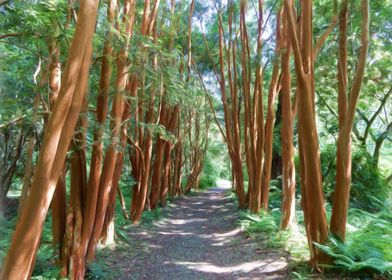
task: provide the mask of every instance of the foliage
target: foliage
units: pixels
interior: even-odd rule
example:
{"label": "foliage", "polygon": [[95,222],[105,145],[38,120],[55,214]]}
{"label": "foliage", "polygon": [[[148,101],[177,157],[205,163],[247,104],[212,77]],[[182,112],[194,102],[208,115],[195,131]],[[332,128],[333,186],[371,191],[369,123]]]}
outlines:
{"label": "foliage", "polygon": [[90,280],[109,279],[113,279],[113,277],[111,277],[113,272],[111,271],[109,266],[106,264],[98,262],[95,262],[90,264],[86,273],[86,278]]}
{"label": "foliage", "polygon": [[216,177],[212,175],[203,173],[200,178],[199,185],[198,187],[201,189],[206,189],[214,186],[216,182]]}
{"label": "foliage", "polygon": [[[31,279],[37,280],[52,279],[56,279],[60,273],[59,267],[55,265],[54,261],[52,239],[51,220],[50,216],[45,222],[43,231],[42,236],[41,244],[39,248],[37,256],[36,263]],[[3,217],[0,217],[0,264],[5,256],[7,251],[10,244],[11,237],[14,230],[17,217],[9,220]]]}
{"label": "foliage", "polygon": [[0,216],[0,225],[1,223],[0,230],[0,262],[1,264],[3,259],[6,255],[6,254],[9,244],[9,238],[11,235],[14,224],[12,221],[5,219],[1,214]]}
{"label": "foliage", "polygon": [[277,224],[273,216],[266,213],[262,213],[259,215],[253,215],[246,212],[242,212],[242,217],[246,219],[241,221],[241,226],[249,235],[254,236],[257,234],[262,233],[269,233],[275,232],[279,229]]}
{"label": "foliage", "polygon": [[163,214],[161,208],[158,208],[152,211],[144,211],[143,213],[142,224],[151,224],[156,221],[162,218],[163,216]]}
{"label": "foliage", "polygon": [[229,171],[231,166],[228,166],[228,156],[225,149],[222,149],[222,143],[223,139],[220,138],[219,132],[216,126],[213,124],[210,130],[209,142],[209,146],[203,164],[203,171],[200,180],[199,187],[203,189],[215,186],[217,180],[221,178],[230,179],[231,175]]}
{"label": "foliage", "polygon": [[[329,245],[317,245],[324,251],[333,258],[333,265],[328,267],[338,269],[346,273],[351,273],[356,272],[363,276],[374,273],[388,277],[392,277],[392,248],[389,241],[392,240],[392,211],[384,211],[377,214],[372,214],[357,208],[351,208],[349,215],[348,236],[345,244],[331,237]],[[290,229],[286,231],[279,231],[279,224],[281,213],[279,209],[274,209],[269,213],[262,213],[258,215],[254,215],[244,211],[240,213],[240,223],[243,230],[250,236],[262,242],[261,246],[265,246],[275,248],[281,248],[289,252],[292,258],[290,266],[292,270],[291,277],[294,279],[309,279],[309,271],[308,267],[304,266],[304,261],[308,259],[309,253],[306,238],[303,226],[303,218],[301,210],[297,212],[297,223]],[[335,271],[328,271],[326,275],[334,275]]]}
{"label": "foliage", "polygon": [[273,209],[280,209],[281,207],[282,201],[282,187],[281,189],[282,183],[282,178],[280,175],[279,177],[271,180],[270,183],[270,202],[269,207]]}
{"label": "foliage", "polygon": [[[252,237],[263,241],[264,246],[275,248],[280,248],[288,251],[295,262],[303,261],[309,257],[309,251],[303,226],[293,225],[291,229],[284,231],[280,231],[280,226],[281,212],[279,208],[275,208],[269,213],[263,212],[258,215],[251,214],[248,212],[243,211],[240,215],[240,223],[243,230]],[[303,220],[299,210],[297,216],[299,221]]]}
{"label": "foliage", "polygon": [[[365,150],[359,147],[353,147],[352,164],[352,182],[350,194],[350,201],[353,206],[365,210],[375,212],[387,207],[387,201],[391,193],[391,189],[375,164],[371,155]],[[336,147],[333,145],[327,145],[322,151],[320,157],[321,156],[323,180],[327,197],[331,202],[335,186],[336,166]]]}
{"label": "foliage", "polygon": [[211,157],[208,154],[203,163],[203,172],[202,172],[199,184],[199,188],[204,189],[212,187],[214,187],[216,183],[216,180],[220,178],[219,169],[218,165],[214,165],[217,163],[213,162]]}
{"label": "foliage", "polygon": [[376,211],[387,207],[386,202],[391,193],[391,187],[387,183],[383,176],[380,173],[379,169],[373,163],[373,158],[365,151],[360,149],[353,153],[352,179],[353,181],[351,190],[352,202],[361,209],[372,211]]}
{"label": "foliage", "polygon": [[[321,249],[333,258],[333,266],[349,272],[364,271],[368,270],[382,274],[388,277],[392,277],[392,249],[390,242],[392,239],[392,212],[382,212],[378,214],[371,214],[357,209],[351,216],[351,222],[354,221],[357,226],[362,226],[359,228],[352,228],[350,233],[348,234],[347,241],[344,243],[332,237],[327,245],[318,245]],[[362,225],[358,224],[360,221]]]}

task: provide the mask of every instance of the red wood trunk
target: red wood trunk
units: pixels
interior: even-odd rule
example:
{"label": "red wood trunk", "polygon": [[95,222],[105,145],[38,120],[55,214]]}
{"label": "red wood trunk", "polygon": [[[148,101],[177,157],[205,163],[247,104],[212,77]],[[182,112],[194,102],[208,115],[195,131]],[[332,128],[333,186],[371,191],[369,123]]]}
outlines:
{"label": "red wood trunk", "polygon": [[295,175],[293,133],[293,118],[291,100],[291,86],[290,63],[290,42],[288,32],[288,25],[287,18],[283,12],[282,31],[282,90],[282,125],[281,129],[282,161],[282,188],[283,192],[282,205],[282,210],[281,229],[287,229],[293,224],[295,217]]}
{"label": "red wood trunk", "polygon": [[106,152],[99,184],[97,203],[95,217],[94,226],[91,235],[88,247],[87,256],[90,261],[94,258],[96,246],[98,243],[101,235],[110,192],[112,186],[118,151],[118,147],[120,144],[120,136],[121,124],[124,108],[124,92],[125,92],[128,79],[127,53],[133,27],[135,15],[135,0],[127,0],[124,4],[124,10],[122,22],[125,28],[126,41],[122,49],[119,51],[117,59],[117,68],[116,91],[113,101],[112,107],[110,129],[111,127],[111,143]]}
{"label": "red wood trunk", "polygon": [[354,77],[349,96],[346,102],[347,86],[346,47],[347,33],[346,35],[347,15],[347,2],[345,2],[346,7],[342,9],[340,20],[339,57],[343,60],[337,65],[342,67],[339,72],[341,75],[339,79],[338,89],[339,99],[339,131],[337,145],[336,178],[336,187],[333,200],[333,204],[331,220],[331,233],[343,240],[345,239],[346,229],[347,215],[349,204],[351,177],[351,135],[357,103],[359,98],[361,88],[365,70],[368,53],[369,37],[369,5],[368,0],[361,0],[362,13],[361,36],[361,48],[358,55],[358,60]]}
{"label": "red wood trunk", "polygon": [[66,224],[65,225],[66,217],[66,184],[65,180],[66,176],[66,172],[65,168],[57,183],[55,192],[51,203],[52,217],[52,226],[53,244],[55,248],[55,253],[58,258],[60,264],[62,260],[63,241],[65,232]]}
{"label": "red wood trunk", "polygon": [[329,261],[326,255],[318,248],[313,243],[318,243],[322,244],[326,242],[328,238],[328,227],[326,219],[322,186],[321,169],[319,151],[314,105],[314,73],[313,69],[312,14],[312,2],[309,0],[304,0],[301,7],[302,23],[299,36],[292,13],[293,9],[291,0],[285,0],[285,13],[288,18],[289,33],[293,49],[295,66],[298,83],[298,124],[300,145],[301,171],[301,181],[302,205],[304,213],[308,240],[311,253],[311,263],[315,268],[320,269],[320,265]]}
{"label": "red wood trunk", "polygon": [[168,141],[165,145],[164,158],[164,168],[162,176],[160,191],[160,195],[159,196],[162,207],[166,207],[166,202],[167,194],[169,189],[170,179],[171,156],[171,152],[173,148],[173,144],[169,142]]}
{"label": "red wood trunk", "polygon": [[165,146],[165,141],[158,136],[156,141],[155,150],[155,156],[153,165],[152,170],[151,186],[150,197],[150,205],[151,209],[153,209],[157,208],[158,204],[158,200],[160,191],[161,181],[162,168]]}
{"label": "red wood trunk", "polygon": [[281,43],[282,39],[280,27],[281,21],[281,9],[277,14],[276,38],[276,42],[275,51],[277,57],[273,65],[272,75],[269,86],[268,98],[267,113],[264,134],[265,132],[264,147],[264,162],[262,178],[261,183],[261,206],[264,210],[268,210],[269,200],[269,187],[271,176],[273,156],[273,134],[275,122],[275,105],[277,96],[280,90],[279,59],[279,54],[281,47]]}

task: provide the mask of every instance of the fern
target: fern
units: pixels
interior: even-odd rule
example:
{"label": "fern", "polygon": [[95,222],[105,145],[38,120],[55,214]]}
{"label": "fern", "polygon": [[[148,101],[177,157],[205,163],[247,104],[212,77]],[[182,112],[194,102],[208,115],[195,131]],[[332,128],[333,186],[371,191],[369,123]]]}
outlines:
{"label": "fern", "polygon": [[362,228],[348,235],[348,240],[344,243],[332,237],[330,239],[327,245],[316,244],[320,249],[333,258],[333,265],[337,268],[351,272],[366,271],[373,271],[392,278],[392,248],[391,244],[392,236],[392,224],[390,218],[390,214],[381,213],[378,215],[367,214],[366,220],[370,218],[370,222]]}

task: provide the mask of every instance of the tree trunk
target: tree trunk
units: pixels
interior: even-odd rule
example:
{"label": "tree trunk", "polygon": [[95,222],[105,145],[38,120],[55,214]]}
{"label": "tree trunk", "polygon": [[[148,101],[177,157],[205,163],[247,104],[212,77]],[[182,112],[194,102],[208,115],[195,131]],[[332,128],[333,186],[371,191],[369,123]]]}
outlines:
{"label": "tree trunk", "polygon": [[[71,160],[71,180],[70,201],[68,207],[66,226],[66,236],[63,242],[63,276],[69,276],[73,279],[83,279],[85,270],[84,256],[82,252],[81,243],[81,235],[83,219],[84,204],[87,180],[86,161],[86,142],[87,120],[87,99],[86,95],[88,82],[88,75],[79,76],[78,84],[75,88],[75,92],[83,99],[81,101],[83,110],[79,117],[79,122],[78,127],[74,133],[74,139],[72,147],[74,151]],[[89,45],[84,56],[89,58],[84,60],[82,66],[82,71],[87,73],[89,68],[92,54],[92,45]],[[67,116],[69,123],[73,122]],[[59,168],[56,164],[54,167]]]}
{"label": "tree trunk", "polygon": [[[33,156],[36,145],[38,135],[34,126],[34,131],[32,131],[28,139],[27,146],[27,151],[25,168],[23,182],[22,191],[21,195],[19,199],[18,212],[19,217],[27,201],[30,191],[31,183],[31,179],[33,175],[34,171],[34,167]],[[33,110],[32,123],[35,125],[38,119],[38,113],[39,105],[41,101],[41,96],[39,92],[37,92],[34,98],[33,105]],[[47,72],[44,72],[43,76],[39,84],[39,88],[42,88],[46,80]]]}
{"label": "tree trunk", "polygon": [[64,261],[63,259],[62,276],[65,277],[69,277],[72,279],[83,279],[85,271],[84,254],[81,246],[82,236],[82,229],[84,213],[84,206],[86,191],[87,180],[86,159],[86,142],[87,120],[87,105],[85,99],[84,110],[80,116],[79,123],[73,140],[71,162],[71,181],[69,205],[68,205],[66,239],[63,246],[69,246],[63,253]]}
{"label": "tree trunk", "polygon": [[282,188],[283,192],[281,229],[286,229],[290,227],[294,221],[295,217],[295,172],[294,157],[293,134],[293,118],[291,100],[291,86],[290,63],[290,44],[288,32],[288,25],[287,18],[284,14],[283,18],[282,41],[282,99],[282,120],[281,135],[282,157]]}
{"label": "tree trunk", "polygon": [[[232,168],[236,183],[235,188],[238,199],[240,209],[244,209],[247,205],[244,184],[241,149],[240,135],[238,105],[238,99],[236,85],[233,81],[237,81],[236,58],[236,52],[235,43],[232,48],[234,78],[232,78],[231,73],[232,69],[230,65],[231,58],[229,54],[227,57],[229,63],[228,67],[229,79],[231,98],[233,103],[232,110],[230,110],[226,93],[226,85],[224,61],[224,53],[225,45],[221,15],[219,13],[219,52],[220,74],[220,78],[217,78],[219,82],[221,92],[221,96],[224,110],[224,115],[226,131],[226,140],[232,164]],[[231,24],[228,25],[231,29]]]}
{"label": "tree trunk", "polygon": [[123,123],[121,133],[121,147],[119,147],[118,155],[117,156],[115,170],[113,176],[111,190],[109,195],[108,206],[106,211],[105,218],[101,235],[102,244],[106,245],[114,243],[114,225],[115,203],[117,189],[118,191],[124,163],[124,154],[126,149],[127,137],[127,126],[126,121],[129,117],[129,107],[126,103],[123,118]]}
{"label": "tree trunk", "polygon": [[[134,190],[132,200],[131,213],[130,217],[133,223],[136,224],[140,222],[148,197],[148,191],[150,175],[150,169],[152,154],[152,131],[148,128],[139,128],[138,134],[140,148],[135,142],[134,145],[137,150],[138,157],[140,157],[141,161],[134,161],[135,164],[140,164],[140,167],[134,167],[139,171],[137,175],[139,183]],[[146,2],[142,21],[141,32],[142,35],[149,36],[153,35],[155,44],[158,39],[158,34],[156,24],[156,17],[158,8],[160,1],[155,1],[154,5],[151,11],[148,6],[150,1]],[[154,105],[156,89],[150,89],[151,94],[144,121],[147,124],[152,123],[154,116]],[[141,101],[139,100],[137,117],[143,116],[143,108],[146,105]],[[157,69],[157,54],[154,54],[153,59],[153,65],[154,69]],[[145,73],[143,73],[142,80],[142,94],[145,95],[145,88],[144,83],[145,77]],[[163,85],[161,85],[162,90]]]}
{"label": "tree trunk", "polygon": [[[64,166],[62,174],[57,183],[55,192],[51,203],[52,215],[52,223],[53,241],[55,249],[55,255],[57,252],[59,263],[63,262],[62,261],[63,241],[65,233],[66,224],[66,180],[65,182],[66,174],[66,166]],[[55,39],[51,39],[49,45],[49,62],[50,60],[49,68],[50,108],[53,108],[58,96],[61,86],[61,75],[60,52],[58,41]]]}
{"label": "tree trunk", "polygon": [[275,119],[275,111],[274,106],[277,94],[278,94],[279,74],[279,63],[278,58],[274,64],[271,80],[269,88],[268,99],[268,105],[266,121],[265,128],[265,135],[264,150],[265,156],[263,172],[262,180],[261,199],[262,207],[264,210],[268,210],[269,194],[269,185],[271,176],[271,172],[273,151],[273,135]]}
{"label": "tree trunk", "polygon": [[151,209],[153,209],[157,208],[158,204],[158,200],[160,189],[162,175],[161,177],[164,153],[165,143],[163,139],[162,140],[158,134],[155,147],[155,156],[153,165],[152,170],[151,186],[150,199],[150,205]]}
{"label": "tree trunk", "polygon": [[173,187],[173,191],[172,195],[178,195],[182,193],[182,188],[181,184],[182,176],[182,164],[183,152],[182,141],[180,133],[181,129],[181,120],[180,109],[178,105],[176,105],[174,109],[174,113],[175,113],[177,119],[176,130],[177,144],[176,142],[174,150],[174,154]]}
{"label": "tree trunk", "polygon": [[[346,110],[339,109],[339,118],[340,122],[337,146],[336,177],[336,187],[333,199],[333,204],[331,220],[331,233],[337,237],[343,240],[345,239],[346,229],[347,213],[349,204],[351,177],[351,135],[355,114],[357,104],[362,84],[367,59],[368,49],[369,25],[369,5],[368,0],[361,0],[362,10],[361,43],[361,49],[358,56],[358,61],[354,79],[348,99]],[[347,24],[347,11],[346,6],[342,9],[339,29],[340,33],[339,48],[339,57],[346,55],[346,44],[347,36],[346,32]],[[339,85],[339,95],[346,95],[346,91],[343,80]],[[347,69],[343,69],[342,78],[347,77]],[[342,98],[338,99],[341,103]],[[343,106],[340,103],[339,107]]]}
{"label": "tree trunk", "polygon": [[173,144],[169,142],[168,141],[165,145],[165,150],[164,155],[165,153],[164,162],[164,166],[161,183],[160,192],[160,200],[162,207],[166,207],[166,199],[169,188],[170,180],[170,176],[171,156],[171,152],[173,148]]}
{"label": "tree trunk", "polygon": [[311,253],[311,263],[315,268],[320,269],[320,264],[326,263],[328,259],[325,255],[314,243],[324,244],[328,238],[328,225],[327,225],[322,187],[321,170],[317,132],[314,105],[314,77],[312,53],[313,53],[312,42],[312,2],[309,0],[304,0],[301,7],[302,23],[299,36],[292,12],[293,10],[292,2],[289,0],[285,0],[285,12],[288,17],[290,38],[293,48],[296,74],[298,82],[298,124],[300,144],[301,170],[301,185],[303,196],[303,200],[302,204],[305,218],[305,224],[307,231],[307,235]]}
{"label": "tree trunk", "polygon": [[63,242],[64,237],[66,225],[65,226],[66,216],[66,170],[65,166],[63,172],[57,183],[56,187],[51,204],[52,216],[52,227],[53,243],[56,257],[58,258],[60,264],[62,260]]}

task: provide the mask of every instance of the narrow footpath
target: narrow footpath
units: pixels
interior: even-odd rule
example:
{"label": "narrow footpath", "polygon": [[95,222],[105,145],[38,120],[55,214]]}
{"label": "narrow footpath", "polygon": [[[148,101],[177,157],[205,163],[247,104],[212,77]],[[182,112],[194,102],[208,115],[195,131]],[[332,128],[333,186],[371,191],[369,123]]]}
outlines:
{"label": "narrow footpath", "polygon": [[216,279],[228,280],[233,279],[285,279],[288,265],[287,256],[284,252],[264,248],[262,244],[247,237],[245,233],[241,231],[238,221],[237,206],[227,195],[227,189],[221,188],[214,188],[207,191],[181,197],[164,209],[164,218],[153,224],[129,227],[126,231],[127,238],[131,246],[121,249],[119,245],[110,252],[98,257],[98,262],[104,262],[115,274],[112,279],[174,280],[179,279],[189,280]]}

